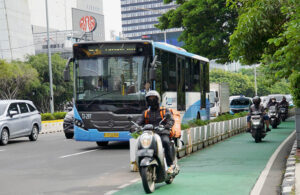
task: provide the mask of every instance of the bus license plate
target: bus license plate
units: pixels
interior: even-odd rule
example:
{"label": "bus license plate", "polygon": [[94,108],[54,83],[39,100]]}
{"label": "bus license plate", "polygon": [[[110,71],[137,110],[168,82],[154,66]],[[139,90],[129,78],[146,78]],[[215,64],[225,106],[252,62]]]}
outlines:
{"label": "bus license plate", "polygon": [[104,133],[104,137],[116,137],[114,138],[119,137],[119,133]]}

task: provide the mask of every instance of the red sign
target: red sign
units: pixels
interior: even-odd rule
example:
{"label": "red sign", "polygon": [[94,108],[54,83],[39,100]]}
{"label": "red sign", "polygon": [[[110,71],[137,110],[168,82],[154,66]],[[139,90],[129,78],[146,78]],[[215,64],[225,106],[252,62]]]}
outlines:
{"label": "red sign", "polygon": [[80,28],[85,32],[91,32],[95,30],[97,25],[96,20],[93,16],[85,16],[81,18],[80,21]]}

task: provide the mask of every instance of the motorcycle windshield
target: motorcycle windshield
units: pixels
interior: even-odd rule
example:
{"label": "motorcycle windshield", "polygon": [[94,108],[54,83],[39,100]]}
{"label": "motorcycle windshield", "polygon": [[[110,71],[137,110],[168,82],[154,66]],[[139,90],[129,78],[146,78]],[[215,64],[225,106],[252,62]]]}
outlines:
{"label": "motorcycle windshield", "polygon": [[274,106],[270,106],[269,111],[272,112],[276,112],[276,107]]}

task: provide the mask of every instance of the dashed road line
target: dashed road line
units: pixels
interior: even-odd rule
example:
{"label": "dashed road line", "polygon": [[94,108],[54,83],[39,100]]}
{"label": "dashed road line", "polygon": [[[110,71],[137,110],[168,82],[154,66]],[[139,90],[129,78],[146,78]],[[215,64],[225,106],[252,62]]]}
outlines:
{"label": "dashed road line", "polygon": [[93,149],[95,150],[91,150],[83,152],[76,153],[63,156],[58,157],[60,158],[65,158],[79,155],[92,152],[99,150],[97,149]]}
{"label": "dashed road line", "polygon": [[0,150],[0,152],[6,151],[4,150]]}

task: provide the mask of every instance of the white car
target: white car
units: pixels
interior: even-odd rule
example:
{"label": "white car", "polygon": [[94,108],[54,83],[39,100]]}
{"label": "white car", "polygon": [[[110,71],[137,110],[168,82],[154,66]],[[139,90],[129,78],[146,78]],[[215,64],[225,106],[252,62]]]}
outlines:
{"label": "white car", "polygon": [[41,116],[39,112],[31,101],[25,100],[0,100],[0,145],[6,145],[10,139],[21,137],[29,137],[29,140],[36,141],[38,137],[38,135],[41,130]]}

